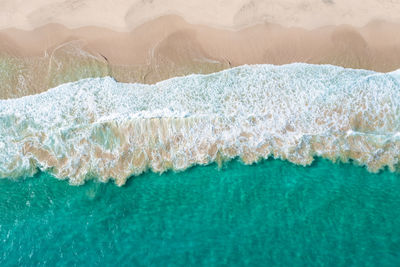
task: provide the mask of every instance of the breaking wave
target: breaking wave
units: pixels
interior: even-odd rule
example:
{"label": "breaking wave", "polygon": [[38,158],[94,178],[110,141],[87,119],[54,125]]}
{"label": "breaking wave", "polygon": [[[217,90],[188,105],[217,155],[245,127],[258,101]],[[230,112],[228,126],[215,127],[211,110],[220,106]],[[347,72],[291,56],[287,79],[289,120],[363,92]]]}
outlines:
{"label": "breaking wave", "polygon": [[0,101],[0,177],[16,177],[30,176],[39,170],[48,172],[60,179],[69,179],[71,184],[82,184],[87,179],[95,178],[105,182],[113,178],[118,185],[124,184],[129,176],[139,174],[149,169],[156,172],[163,172],[169,169],[183,170],[195,164],[207,164],[239,157],[248,164],[270,157],[285,159],[296,164],[309,165],[315,156],[342,161],[352,160],[358,164],[367,166],[368,170],[376,172],[386,166],[394,172],[398,167],[400,146],[400,71],[388,73],[349,69],[328,65],[311,65],[298,63],[283,66],[263,65],[243,66],[208,75],[193,75],[170,79],[153,85],[117,83],[113,78],[91,78],[61,85],[41,94]]}

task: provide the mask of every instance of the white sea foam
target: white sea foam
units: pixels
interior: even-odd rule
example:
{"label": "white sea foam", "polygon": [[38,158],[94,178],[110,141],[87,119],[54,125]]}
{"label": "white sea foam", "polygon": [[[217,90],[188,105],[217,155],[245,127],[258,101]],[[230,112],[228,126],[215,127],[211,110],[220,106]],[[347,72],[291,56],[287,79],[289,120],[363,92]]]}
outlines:
{"label": "white sea foam", "polygon": [[351,159],[375,172],[387,165],[394,172],[399,161],[400,137],[400,71],[385,74],[362,70],[356,70],[327,65],[292,64],[283,66],[263,65],[243,66],[208,75],[193,75],[171,79],[152,85],[118,83],[110,77],[86,79],[61,85],[44,93],[11,100],[0,100],[0,177],[16,177],[33,175],[38,169],[49,172],[61,179],[69,178],[71,184],[81,184],[87,179],[95,177],[103,182],[111,178],[122,185],[130,175],[138,175],[149,168],[159,173],[169,169],[182,170],[194,164],[206,164],[239,157],[247,164],[271,156],[304,165],[310,164],[315,156],[344,161]]}

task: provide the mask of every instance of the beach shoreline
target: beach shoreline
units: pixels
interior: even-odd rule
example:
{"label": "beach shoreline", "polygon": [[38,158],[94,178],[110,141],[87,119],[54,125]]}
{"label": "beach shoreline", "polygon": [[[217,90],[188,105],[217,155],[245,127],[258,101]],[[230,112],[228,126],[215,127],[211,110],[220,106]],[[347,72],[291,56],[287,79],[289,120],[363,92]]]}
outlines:
{"label": "beach shoreline", "polygon": [[[66,82],[76,81],[82,78],[111,76],[122,82],[137,82],[150,84],[173,77],[187,75],[193,73],[210,73],[229,68],[246,64],[272,64],[279,65],[300,62],[315,64],[329,64],[352,68],[368,69],[383,72],[393,71],[400,67],[400,25],[383,21],[371,23],[361,28],[345,25],[324,27],[311,30],[270,24],[260,24],[236,31],[218,29],[202,25],[194,25],[177,16],[165,16],[143,24],[130,32],[118,32],[103,28],[92,26],[72,29],[56,24],[51,24],[29,31],[14,29],[4,29],[0,31],[0,62],[4,67],[0,77],[3,87],[0,98],[13,98],[38,93]],[[8,64],[15,67],[7,69]]]}

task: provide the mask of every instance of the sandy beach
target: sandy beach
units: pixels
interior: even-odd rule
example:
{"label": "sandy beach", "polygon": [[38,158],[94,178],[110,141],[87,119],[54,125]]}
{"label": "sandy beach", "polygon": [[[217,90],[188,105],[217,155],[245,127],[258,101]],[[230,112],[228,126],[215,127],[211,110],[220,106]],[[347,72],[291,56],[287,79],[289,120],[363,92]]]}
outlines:
{"label": "sandy beach", "polygon": [[351,4],[344,1],[269,1],[230,1],[206,1],[200,5],[198,1],[121,1],[111,4],[106,1],[63,1],[55,3],[37,0],[21,6],[14,1],[0,1],[3,8],[0,12],[0,66],[1,98],[13,98],[45,91],[62,83],[89,77],[111,76],[122,82],[154,83],[171,77],[197,73],[209,73],[235,66],[246,64],[285,64],[295,62],[336,65],[353,68],[369,69],[384,72],[399,69],[400,63],[400,1],[364,1],[361,6],[358,0]]}
{"label": "sandy beach", "polygon": [[13,27],[21,29],[30,30],[52,23],[58,23],[70,28],[76,28],[84,26],[92,26],[105,27],[113,30],[127,32],[131,31],[144,23],[166,15],[178,15],[190,23],[205,25],[216,28],[236,29],[262,23],[277,24],[288,27],[297,27],[312,29],[328,25],[337,25],[346,24],[358,27],[364,26],[373,20],[383,20],[400,23],[399,9],[400,1],[396,0],[306,0],[216,0],[117,0],[113,1],[101,0],[33,0],[28,2],[19,0],[0,0],[0,29]]}

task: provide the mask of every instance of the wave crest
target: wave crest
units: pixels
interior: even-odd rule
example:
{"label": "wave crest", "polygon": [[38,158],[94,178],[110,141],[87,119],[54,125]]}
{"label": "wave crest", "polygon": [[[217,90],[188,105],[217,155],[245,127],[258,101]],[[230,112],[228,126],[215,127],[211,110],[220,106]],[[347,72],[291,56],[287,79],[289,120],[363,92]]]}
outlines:
{"label": "wave crest", "polygon": [[400,145],[400,71],[385,74],[362,70],[356,70],[327,65],[292,64],[283,66],[264,65],[244,66],[208,75],[192,75],[168,80],[152,85],[118,83],[110,77],[86,79],[77,82],[64,84],[39,95],[28,96],[18,99],[0,101],[0,177],[16,177],[33,175],[37,169],[49,172],[61,179],[69,178],[70,184],[82,184],[87,179],[95,177],[103,182],[113,178],[121,186],[129,176],[139,174],[149,168],[159,173],[169,169],[182,170],[195,164],[206,164],[238,157],[249,164],[271,156],[304,165],[310,164],[315,156],[344,161],[351,159],[375,172],[386,166],[393,171],[397,169]]}

